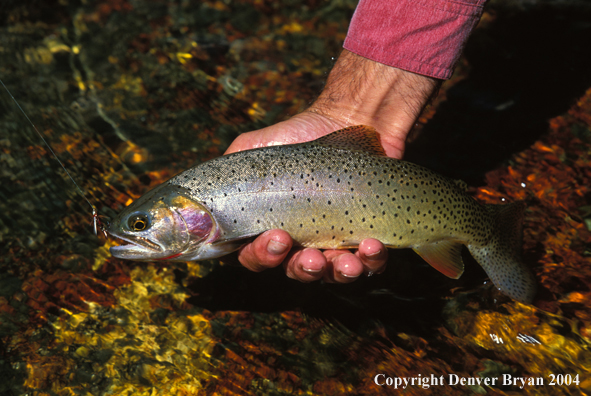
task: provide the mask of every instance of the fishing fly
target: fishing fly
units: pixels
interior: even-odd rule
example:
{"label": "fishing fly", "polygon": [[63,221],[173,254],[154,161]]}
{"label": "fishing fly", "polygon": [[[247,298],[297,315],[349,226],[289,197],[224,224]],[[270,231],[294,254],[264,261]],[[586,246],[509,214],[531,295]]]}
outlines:
{"label": "fishing fly", "polygon": [[106,226],[99,217],[98,212],[96,208],[85,195],[83,191],[51,147],[44,137],[30,119],[1,79],[0,78],[0,83],[4,88],[25,118],[30,124],[47,147],[53,156],[65,172],[69,178],[74,184],[78,192],[86,201],[90,206],[92,210],[93,224],[93,228],[94,234],[98,236],[99,229],[107,238]]}

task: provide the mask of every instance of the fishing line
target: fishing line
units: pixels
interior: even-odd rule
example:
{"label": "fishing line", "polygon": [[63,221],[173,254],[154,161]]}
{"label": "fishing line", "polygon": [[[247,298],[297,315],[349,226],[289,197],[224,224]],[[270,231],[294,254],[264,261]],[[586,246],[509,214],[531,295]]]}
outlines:
{"label": "fishing line", "polygon": [[36,127],[31,120],[24,111],[18,102],[0,78],[0,83],[4,88],[16,105],[20,111],[24,116],[50,151],[55,159],[66,173],[69,178],[74,184],[76,188],[79,193],[86,201],[90,206],[92,210],[93,222],[94,234],[98,235],[99,228],[105,235],[107,238],[107,234],[104,226],[99,218],[97,209],[96,208],[85,195],[83,191],[78,184],[71,175],[44,137]]}

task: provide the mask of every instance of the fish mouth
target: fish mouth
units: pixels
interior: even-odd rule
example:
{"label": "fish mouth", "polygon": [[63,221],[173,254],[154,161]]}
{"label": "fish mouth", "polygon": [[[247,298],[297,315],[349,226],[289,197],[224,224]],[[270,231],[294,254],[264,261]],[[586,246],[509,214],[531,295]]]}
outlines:
{"label": "fish mouth", "polygon": [[120,245],[110,247],[110,251],[113,256],[121,258],[126,258],[132,256],[137,256],[141,255],[143,256],[147,253],[155,254],[162,253],[165,251],[164,247],[146,238],[139,236],[135,236],[131,238],[115,234],[112,232],[107,231],[108,235],[114,239]]}

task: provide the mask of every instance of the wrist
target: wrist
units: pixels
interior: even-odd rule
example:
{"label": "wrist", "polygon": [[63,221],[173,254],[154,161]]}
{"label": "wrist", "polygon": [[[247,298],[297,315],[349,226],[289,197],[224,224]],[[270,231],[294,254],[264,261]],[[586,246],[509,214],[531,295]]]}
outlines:
{"label": "wrist", "polygon": [[365,124],[373,127],[379,132],[382,143],[389,156],[400,158],[403,153],[405,140],[420,114],[440,84],[440,80],[410,72],[373,61],[344,50],[337,61],[329,76],[323,91],[308,111],[342,122],[348,125]]}

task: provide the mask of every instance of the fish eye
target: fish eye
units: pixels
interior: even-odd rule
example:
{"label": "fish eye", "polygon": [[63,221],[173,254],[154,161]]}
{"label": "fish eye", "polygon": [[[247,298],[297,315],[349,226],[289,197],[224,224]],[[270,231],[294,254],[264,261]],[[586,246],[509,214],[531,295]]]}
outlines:
{"label": "fish eye", "polygon": [[143,231],[147,229],[150,225],[149,217],[143,214],[137,214],[132,216],[128,219],[128,224],[129,228],[133,231]]}

